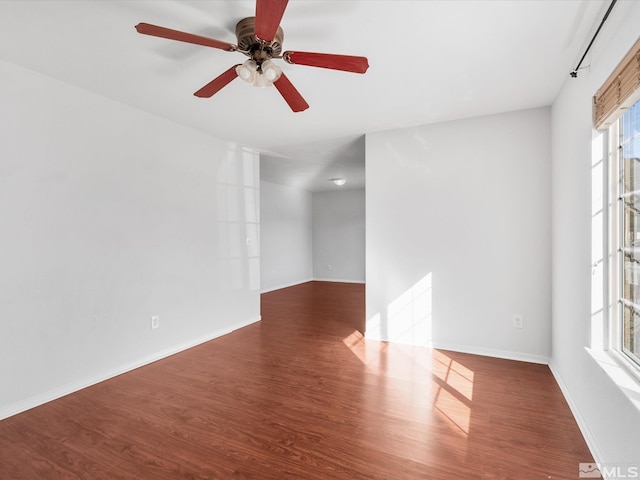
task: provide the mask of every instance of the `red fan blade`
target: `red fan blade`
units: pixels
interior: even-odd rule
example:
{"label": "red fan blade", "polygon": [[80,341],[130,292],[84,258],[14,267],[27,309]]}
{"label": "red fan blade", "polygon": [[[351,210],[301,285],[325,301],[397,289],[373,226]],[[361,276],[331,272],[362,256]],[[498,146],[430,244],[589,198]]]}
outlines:
{"label": "red fan blade", "polygon": [[262,40],[269,42],[273,41],[288,2],[288,0],[257,0],[256,3],[255,28],[255,35]]}
{"label": "red fan blade", "polygon": [[365,73],[369,67],[367,58],[365,57],[342,55],[318,53],[307,52],[285,51],[283,55],[284,60],[289,63],[346,71],[356,73]]}
{"label": "red fan blade", "polygon": [[233,51],[237,48],[235,45],[206,37],[179,31],[159,26],[143,23],[139,23],[135,28],[139,33],[168,39],[216,48],[229,51]]}
{"label": "red fan blade", "polygon": [[209,83],[193,94],[196,96],[202,98],[208,98],[212,96],[228,84],[238,76],[236,70],[237,65],[235,65],[217,77]]}
{"label": "red fan blade", "polygon": [[293,111],[298,112],[306,110],[309,106],[307,103],[283,72],[277,81],[273,83]]}

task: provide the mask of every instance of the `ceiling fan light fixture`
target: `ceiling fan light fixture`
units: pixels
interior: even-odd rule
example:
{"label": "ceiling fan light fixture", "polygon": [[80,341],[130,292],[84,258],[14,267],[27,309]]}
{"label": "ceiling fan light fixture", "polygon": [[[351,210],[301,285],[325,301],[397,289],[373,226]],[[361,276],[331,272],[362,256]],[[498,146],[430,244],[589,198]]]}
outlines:
{"label": "ceiling fan light fixture", "polygon": [[249,59],[242,64],[236,67],[236,72],[241,79],[249,83],[253,83],[255,81],[257,74],[257,65],[255,61]]}
{"label": "ceiling fan light fixture", "polygon": [[264,88],[265,87],[272,86],[273,84],[265,75],[262,71],[257,71],[253,82],[253,86],[256,87]]}
{"label": "ceiling fan light fixture", "polygon": [[261,65],[261,69],[263,74],[268,81],[273,82],[277,81],[282,74],[282,70],[271,60],[269,59],[264,61]]}

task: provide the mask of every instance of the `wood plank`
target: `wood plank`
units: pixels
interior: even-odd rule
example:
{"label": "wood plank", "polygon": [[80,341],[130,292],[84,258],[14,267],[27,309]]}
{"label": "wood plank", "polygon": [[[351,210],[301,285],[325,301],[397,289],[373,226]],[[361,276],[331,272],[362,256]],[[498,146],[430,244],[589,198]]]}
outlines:
{"label": "wood plank", "polygon": [[262,321],[201,345],[0,422],[0,478],[6,479],[261,479],[477,479],[576,479],[579,463],[593,460],[563,397],[547,366],[366,340],[364,336],[364,285],[326,282],[311,282],[262,295]]}

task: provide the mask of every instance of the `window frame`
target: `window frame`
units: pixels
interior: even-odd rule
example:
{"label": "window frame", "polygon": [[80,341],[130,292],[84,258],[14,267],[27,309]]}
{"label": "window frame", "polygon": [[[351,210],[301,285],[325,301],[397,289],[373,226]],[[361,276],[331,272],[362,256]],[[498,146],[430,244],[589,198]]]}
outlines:
{"label": "window frame", "polygon": [[617,364],[630,374],[636,381],[640,383],[640,362],[625,352],[623,346],[624,318],[624,306],[622,300],[624,296],[625,257],[624,246],[625,231],[624,212],[624,158],[622,154],[622,130],[621,125],[623,114],[629,107],[640,101],[640,88],[625,104],[619,111],[619,116],[600,129],[603,139],[603,159],[605,163],[603,170],[603,184],[606,201],[604,212],[604,256],[605,266],[604,285],[606,306],[602,348],[612,355]]}

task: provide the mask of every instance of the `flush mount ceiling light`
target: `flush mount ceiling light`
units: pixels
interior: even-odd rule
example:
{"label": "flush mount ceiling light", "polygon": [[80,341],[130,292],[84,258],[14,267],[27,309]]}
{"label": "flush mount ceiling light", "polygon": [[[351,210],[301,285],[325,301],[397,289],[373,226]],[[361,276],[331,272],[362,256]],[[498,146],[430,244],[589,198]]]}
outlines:
{"label": "flush mount ceiling light", "polygon": [[194,95],[201,98],[210,98],[238,76],[247,82],[259,87],[275,86],[283,98],[294,112],[302,111],[310,107],[305,100],[273,60],[281,59],[290,64],[304,65],[364,74],[369,67],[367,57],[307,52],[291,51],[282,52],[283,30],[279,25],[289,0],[256,0],[255,17],[248,17],[239,21],[236,26],[237,45],[214,39],[150,24],[140,23],[134,28],[142,34],[210,47],[231,52],[239,52],[250,58],[243,63],[231,67],[199,90]]}
{"label": "flush mount ceiling light", "polygon": [[342,178],[332,178],[328,180],[333,183],[337,186],[342,186],[346,183],[346,179]]}

